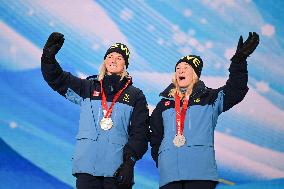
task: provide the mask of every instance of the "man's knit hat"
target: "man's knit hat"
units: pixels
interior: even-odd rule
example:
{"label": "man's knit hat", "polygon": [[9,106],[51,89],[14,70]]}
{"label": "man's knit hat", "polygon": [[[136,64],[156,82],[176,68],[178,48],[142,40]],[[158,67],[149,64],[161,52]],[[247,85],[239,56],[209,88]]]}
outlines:
{"label": "man's knit hat", "polygon": [[113,52],[116,52],[122,55],[125,61],[126,68],[128,68],[129,62],[129,58],[130,52],[126,45],[121,43],[116,43],[112,45],[111,45],[107,51],[104,57],[105,60],[107,56],[107,55]]}
{"label": "man's knit hat", "polygon": [[198,78],[200,77],[203,66],[203,62],[201,58],[199,56],[193,55],[188,55],[183,57],[176,63],[175,70],[176,72],[176,68],[179,63],[184,62],[188,63],[193,69],[198,77]]}

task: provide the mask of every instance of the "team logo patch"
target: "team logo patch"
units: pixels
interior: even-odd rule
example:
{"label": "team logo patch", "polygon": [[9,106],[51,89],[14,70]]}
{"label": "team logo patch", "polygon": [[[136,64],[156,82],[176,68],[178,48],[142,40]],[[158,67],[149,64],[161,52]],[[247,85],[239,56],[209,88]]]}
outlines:
{"label": "team logo patch", "polygon": [[198,99],[194,99],[195,104],[196,103],[200,102],[200,98],[196,98]]}
{"label": "team logo patch", "polygon": [[98,97],[100,94],[100,92],[98,91],[94,91],[93,93],[93,97],[94,96]]}
{"label": "team logo patch", "polygon": [[123,98],[123,101],[128,102],[129,102],[129,94],[125,94]]}
{"label": "team logo patch", "polygon": [[166,101],[165,104],[165,106],[169,106],[170,105],[170,101]]}

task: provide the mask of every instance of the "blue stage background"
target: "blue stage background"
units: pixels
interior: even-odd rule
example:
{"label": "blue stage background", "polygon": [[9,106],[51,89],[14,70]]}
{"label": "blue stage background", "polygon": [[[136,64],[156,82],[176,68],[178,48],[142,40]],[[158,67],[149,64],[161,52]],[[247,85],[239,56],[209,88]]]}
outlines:
{"label": "blue stage background", "polygon": [[[215,133],[216,155],[221,184],[217,187],[221,189],[230,188],[236,189],[255,188],[279,189],[284,187],[284,83],[283,79],[284,71],[283,58],[284,34],[284,1],[244,0],[179,0],[175,1],[165,0],[110,1],[72,0],[14,0],[0,0],[0,189],[23,189],[38,188],[42,189],[61,188],[75,188],[75,180],[71,173],[71,160],[78,128],[79,107],[71,103],[52,90],[44,81],[40,69],[40,59],[43,46],[50,33],[57,31],[65,34],[65,42],[57,57],[63,69],[83,78],[97,73],[106,50],[113,42],[123,42],[129,46],[131,53],[129,72],[133,79],[135,85],[143,90],[149,103],[149,107],[152,111],[159,99],[158,94],[170,83],[176,61],[182,56],[193,53],[201,56],[205,64],[201,78],[209,87],[216,88],[225,84],[228,74],[229,60],[235,50],[239,36],[247,37],[249,31],[255,31],[260,34],[260,45],[252,56],[248,59],[249,81],[249,92],[244,100],[229,111],[221,115]],[[151,189],[158,188],[158,173],[148,150],[146,154],[135,167],[135,189]]]}

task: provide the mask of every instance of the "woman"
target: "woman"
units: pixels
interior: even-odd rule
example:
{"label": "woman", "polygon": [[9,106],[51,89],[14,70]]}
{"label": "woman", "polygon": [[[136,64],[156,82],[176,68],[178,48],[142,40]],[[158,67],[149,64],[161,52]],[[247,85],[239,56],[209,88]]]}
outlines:
{"label": "woman", "polygon": [[241,35],[236,52],[231,60],[232,62],[229,69],[230,74],[225,86],[218,89],[211,89],[206,87],[203,82],[199,79],[203,65],[203,61],[199,56],[191,55],[183,57],[176,63],[173,83],[166,88],[160,95],[162,98],[152,113],[150,122],[151,134],[151,154],[158,168],[160,176],[160,189],[182,189],[215,188],[218,180],[214,146],[214,131],[217,121],[218,116],[240,102],[245,96],[248,90],[247,83],[248,79],[246,58],[254,51],[259,42],[259,36],[255,33],[250,33],[248,38],[244,43]]}
{"label": "woman", "polygon": [[127,189],[132,188],[135,162],[140,159],[147,150],[148,112],[147,103],[144,95],[140,89],[136,88],[132,85],[132,81],[126,70],[129,63],[128,59],[130,53],[126,45],[119,43],[112,45],[107,51],[104,57],[104,61],[101,66],[101,70],[98,76],[92,76],[85,79],[81,79],[74,76],[70,73],[62,70],[58,62],[56,61],[55,56],[62,46],[64,42],[64,36],[60,33],[54,32],[49,37],[44,47],[41,62],[41,67],[43,76],[51,88],[67,99],[81,106],[79,128],[73,161],[73,175],[76,176],[76,187],[79,189],[113,189],[120,188]]}

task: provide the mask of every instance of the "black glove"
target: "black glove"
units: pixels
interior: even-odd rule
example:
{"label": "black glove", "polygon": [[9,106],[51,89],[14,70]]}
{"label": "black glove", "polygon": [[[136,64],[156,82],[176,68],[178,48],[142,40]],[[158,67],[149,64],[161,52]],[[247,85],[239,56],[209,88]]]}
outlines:
{"label": "black glove", "polygon": [[119,188],[122,189],[127,189],[131,188],[134,183],[134,169],[135,161],[134,161],[130,158],[129,158],[121,164],[121,165],[114,174],[115,179],[116,178],[118,185]]}
{"label": "black glove", "polygon": [[53,32],[49,37],[43,49],[43,56],[46,57],[51,58],[55,58],[55,56],[58,52],[62,46],[64,42],[64,35],[60,33],[56,32]]}
{"label": "black glove", "polygon": [[231,58],[232,61],[237,62],[244,60],[246,60],[247,57],[254,52],[259,43],[259,35],[255,32],[249,32],[249,36],[245,42],[243,42],[243,40],[242,36],[240,36],[237,48],[235,55]]}

